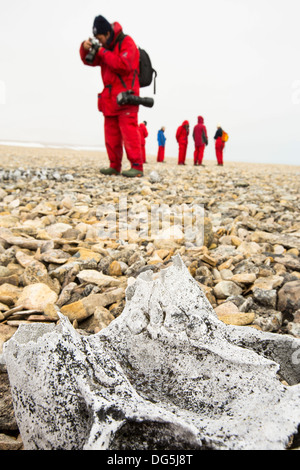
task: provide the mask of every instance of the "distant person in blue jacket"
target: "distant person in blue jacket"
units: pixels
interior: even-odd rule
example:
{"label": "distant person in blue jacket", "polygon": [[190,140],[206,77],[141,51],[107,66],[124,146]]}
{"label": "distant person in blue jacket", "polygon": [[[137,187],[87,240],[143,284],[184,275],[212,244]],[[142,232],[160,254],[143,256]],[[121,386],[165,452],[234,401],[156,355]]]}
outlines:
{"label": "distant person in blue jacket", "polygon": [[158,147],[157,162],[163,162],[164,160],[165,152],[165,148],[166,138],[164,134],[165,128],[166,127],[162,127],[158,132],[157,138],[158,142]]}

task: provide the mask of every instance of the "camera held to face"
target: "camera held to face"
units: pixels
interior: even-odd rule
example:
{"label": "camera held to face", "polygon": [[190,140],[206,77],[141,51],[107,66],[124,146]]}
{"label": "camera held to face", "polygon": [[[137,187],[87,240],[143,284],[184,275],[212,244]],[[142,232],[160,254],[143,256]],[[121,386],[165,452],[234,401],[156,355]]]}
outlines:
{"label": "camera held to face", "polygon": [[98,40],[94,38],[93,38],[89,41],[91,41],[92,45],[88,53],[85,58],[85,61],[89,63],[90,64],[92,64],[98,51],[100,47],[100,44]]}
{"label": "camera held to face", "polygon": [[134,95],[132,90],[122,92],[117,95],[117,104],[120,105],[128,105],[126,104],[132,105],[136,105],[136,106],[140,105],[151,108],[154,104],[154,102],[153,98],[143,97],[141,97]]}

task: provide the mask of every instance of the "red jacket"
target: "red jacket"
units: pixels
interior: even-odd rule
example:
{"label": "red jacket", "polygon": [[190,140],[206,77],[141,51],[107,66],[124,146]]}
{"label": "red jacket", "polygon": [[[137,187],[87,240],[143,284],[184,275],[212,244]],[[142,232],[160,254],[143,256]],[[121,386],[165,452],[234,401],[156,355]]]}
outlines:
{"label": "red jacket", "polygon": [[188,121],[184,121],[181,126],[178,127],[176,134],[176,139],[179,144],[186,144],[188,143],[189,127],[188,129],[189,123]]}
{"label": "red jacket", "polygon": [[196,147],[203,146],[206,144],[204,140],[203,139],[203,132],[207,140],[207,132],[206,128],[204,124],[204,120],[202,116],[199,116],[198,119],[198,123],[194,128],[193,132],[193,136],[195,143],[195,145]]}
{"label": "red jacket", "polygon": [[84,48],[82,43],[80,49],[80,56],[85,65],[100,66],[102,79],[104,87],[103,91],[98,96],[98,109],[106,116],[118,115],[125,110],[137,112],[139,106],[127,105],[118,105],[116,100],[118,93],[128,90],[133,90],[135,95],[139,97],[139,81],[138,77],[139,69],[139,50],[131,37],[126,35],[120,44],[119,40],[123,33],[121,25],[116,22],[112,24],[114,34],[113,41],[109,46],[100,48],[92,64],[86,63],[85,58],[88,52]]}
{"label": "red jacket", "polygon": [[142,122],[141,124],[140,122],[139,129],[141,137],[141,141],[142,145],[145,145],[145,138],[148,137],[148,131],[145,124]]}

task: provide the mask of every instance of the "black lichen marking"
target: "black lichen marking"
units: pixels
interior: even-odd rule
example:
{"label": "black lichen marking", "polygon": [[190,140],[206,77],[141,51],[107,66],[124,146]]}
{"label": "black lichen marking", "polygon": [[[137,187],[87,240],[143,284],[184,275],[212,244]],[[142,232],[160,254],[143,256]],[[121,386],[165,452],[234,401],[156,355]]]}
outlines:
{"label": "black lichen marking", "polygon": [[105,422],[113,420],[116,421],[123,421],[125,418],[125,413],[119,408],[113,405],[112,405],[107,408],[101,408],[101,409],[97,411],[97,416],[99,420],[100,421]]}
{"label": "black lichen marking", "polygon": [[193,434],[182,428],[171,423],[162,423],[154,421],[147,421],[139,422],[132,420],[128,420],[115,434],[113,440],[110,445],[109,450],[161,450],[165,451],[172,450],[208,450],[209,446],[198,441]]}

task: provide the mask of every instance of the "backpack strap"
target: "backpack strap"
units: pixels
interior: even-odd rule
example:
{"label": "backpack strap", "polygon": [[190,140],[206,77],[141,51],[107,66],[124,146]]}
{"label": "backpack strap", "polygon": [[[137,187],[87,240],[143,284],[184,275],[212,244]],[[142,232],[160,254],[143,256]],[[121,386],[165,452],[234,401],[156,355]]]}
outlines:
{"label": "backpack strap", "polygon": [[[119,51],[120,53],[122,43],[126,36],[122,31],[121,31],[117,37],[116,40],[116,44],[118,44]],[[127,90],[127,87],[121,75],[119,74],[117,74],[117,75],[125,89]]]}
{"label": "backpack strap", "polygon": [[116,40],[116,45],[118,42],[119,50],[120,52],[121,46],[123,41],[127,35],[126,35],[121,31],[117,37]]}
{"label": "backpack strap", "polygon": [[153,83],[154,89],[154,94],[156,94],[156,83],[157,71],[154,69],[152,69],[154,74],[154,85]]}
{"label": "backpack strap", "polygon": [[134,71],[131,87],[133,88],[134,87],[135,79],[138,74],[138,72],[139,71],[135,70]]}
{"label": "backpack strap", "polygon": [[[127,35],[126,35],[122,32],[121,31],[116,40],[116,43],[118,43],[119,51],[121,50],[121,46],[123,42],[123,41]],[[132,81],[131,88],[133,88],[135,81],[136,76],[138,75],[138,71],[136,70],[135,69]],[[127,87],[121,75],[119,74],[117,74],[117,75],[125,89],[127,90]]]}

